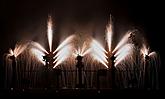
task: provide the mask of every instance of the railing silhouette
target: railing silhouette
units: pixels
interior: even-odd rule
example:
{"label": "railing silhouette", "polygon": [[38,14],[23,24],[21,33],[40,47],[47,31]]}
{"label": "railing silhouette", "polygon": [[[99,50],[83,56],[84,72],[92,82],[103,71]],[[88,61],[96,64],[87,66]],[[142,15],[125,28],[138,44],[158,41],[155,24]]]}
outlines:
{"label": "railing silhouette", "polygon": [[[49,88],[61,89],[70,88],[76,88],[76,84],[78,83],[78,71],[76,70],[67,70],[57,69],[53,69],[48,71],[48,75],[45,75],[45,71],[43,70],[37,70],[25,71],[21,71],[17,72],[17,76],[15,88],[25,89],[34,88],[45,88],[48,86],[45,84],[49,84]],[[112,87],[111,82],[112,84],[111,74],[112,70],[110,69],[101,69],[99,70],[82,70],[82,81],[85,86],[84,88],[99,89],[103,88],[104,89],[111,89]],[[115,74],[115,78],[114,80],[117,87],[117,88],[121,89],[126,88],[144,88],[144,71],[140,69],[133,69],[117,70],[116,68]],[[156,88],[158,81],[156,81],[154,77],[149,77],[150,79],[151,84],[151,88]],[[9,76],[6,80],[6,87],[9,88],[11,83],[9,79],[11,78]],[[49,81],[48,82],[47,77],[49,77]]]}

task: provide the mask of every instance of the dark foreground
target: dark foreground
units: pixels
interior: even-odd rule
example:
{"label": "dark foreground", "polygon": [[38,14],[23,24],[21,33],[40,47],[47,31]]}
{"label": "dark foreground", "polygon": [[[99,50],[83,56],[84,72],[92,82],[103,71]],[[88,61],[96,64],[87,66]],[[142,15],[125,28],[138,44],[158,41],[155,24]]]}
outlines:
{"label": "dark foreground", "polygon": [[7,97],[26,97],[24,98],[37,96],[45,97],[49,96],[58,97],[72,96],[77,97],[81,96],[94,97],[92,96],[99,97],[119,97],[126,98],[124,97],[133,98],[141,98],[145,96],[146,98],[149,97],[154,97],[156,98],[161,97],[163,96],[161,91],[157,90],[149,90],[133,89],[124,89],[120,90],[104,89],[99,89],[101,90],[93,89],[59,89],[61,90],[53,89],[17,89],[13,90],[1,90],[0,95],[0,96]]}

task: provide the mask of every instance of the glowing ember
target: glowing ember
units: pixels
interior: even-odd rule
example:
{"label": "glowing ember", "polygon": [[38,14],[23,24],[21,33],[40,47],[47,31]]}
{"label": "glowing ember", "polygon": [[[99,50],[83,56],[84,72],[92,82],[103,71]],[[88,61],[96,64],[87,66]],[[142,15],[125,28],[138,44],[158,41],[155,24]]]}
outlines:
{"label": "glowing ember", "polygon": [[29,51],[33,52],[31,53],[35,55],[36,58],[37,56],[38,61],[39,61],[43,64],[45,65],[45,62],[43,60],[43,56],[45,56],[45,54],[41,51],[35,48],[33,48]]}
{"label": "glowing ember", "polygon": [[53,34],[52,25],[52,21],[51,16],[49,16],[48,23],[48,27],[47,34],[49,46],[50,52],[52,51],[52,46]]}

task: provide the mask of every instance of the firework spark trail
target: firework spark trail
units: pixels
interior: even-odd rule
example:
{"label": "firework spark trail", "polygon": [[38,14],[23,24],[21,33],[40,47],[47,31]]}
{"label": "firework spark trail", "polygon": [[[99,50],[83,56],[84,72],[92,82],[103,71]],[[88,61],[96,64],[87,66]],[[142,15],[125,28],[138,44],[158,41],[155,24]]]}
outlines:
{"label": "firework spark trail", "polygon": [[[21,81],[26,78],[29,78],[30,80],[29,75],[30,77],[30,72],[25,72],[30,70],[30,67],[33,67],[30,61],[29,62],[30,56],[29,58],[29,53],[28,46],[29,48],[28,44],[30,43],[19,43],[21,44],[16,44],[15,48],[13,49],[15,50],[9,49],[9,55],[8,53],[6,58],[7,64],[6,69],[10,69],[12,66],[12,62],[13,61],[9,60],[9,57],[14,55],[14,57],[18,59],[15,60],[16,64],[16,78],[17,82],[16,86],[19,87],[28,87],[29,85],[22,84]],[[11,77],[7,77],[7,80],[11,78],[12,77],[11,75],[13,74],[8,74],[10,75],[6,75]],[[9,83],[11,82],[10,80]],[[23,67],[22,65],[23,63]],[[8,81],[7,82],[8,84]]]}
{"label": "firework spark trail", "polygon": [[112,52],[113,53],[119,49],[121,47],[127,42],[129,37],[132,32],[133,31],[128,31],[120,41]]}
{"label": "firework spark trail", "polygon": [[[39,69],[41,69],[44,64],[45,63],[42,63],[42,57],[40,53],[41,52],[42,54],[43,52],[36,48],[33,48],[29,50],[30,49],[28,49],[23,52],[18,58],[17,65],[18,74],[19,76],[18,75],[19,80],[18,81],[18,85],[20,88],[24,87],[29,88],[29,86],[32,87],[37,86],[37,78],[34,77],[41,77],[41,75],[40,74],[36,75],[35,75],[36,73],[34,72],[38,71],[39,73]],[[36,59],[37,55],[34,55],[38,52],[36,52],[33,54],[32,49],[39,51],[38,54],[38,57],[40,57],[41,60],[40,62],[39,58],[37,58]],[[29,84],[28,85],[26,84],[21,83],[24,79],[28,79],[29,80]],[[24,64],[23,66],[21,65]]]}
{"label": "firework spark trail", "polygon": [[110,15],[110,22],[108,26],[107,27],[106,39],[108,44],[108,51],[110,52],[111,51],[112,39],[113,32],[112,29],[112,25],[111,21],[112,23],[111,17]]}
{"label": "firework spark trail", "polygon": [[68,43],[72,43],[71,42],[75,36],[76,35],[72,35],[68,37],[67,37],[56,49],[53,53],[57,52],[58,51],[63,47],[67,45]]}
{"label": "firework spark trail", "polygon": [[100,57],[100,59],[107,63],[108,63],[107,60],[108,57],[105,55],[106,54],[96,49],[91,50],[93,51],[93,55],[94,54],[99,57]]}
{"label": "firework spark trail", "polygon": [[[71,44],[70,44],[72,40],[72,39],[76,36],[72,35],[68,37],[57,47],[57,49],[52,53],[55,54],[56,61],[55,59],[54,63],[56,63],[54,67],[54,68],[61,63],[68,57],[69,53],[70,52],[71,52],[70,48],[71,50]],[[41,62],[43,63],[43,61],[41,61],[43,57],[39,56],[41,57],[37,56],[39,55],[39,53],[43,55],[44,56],[42,52],[47,53],[45,54],[49,54],[40,44],[36,42],[32,42],[31,44],[40,50],[33,49],[32,52],[33,50],[33,55],[35,52],[35,54],[40,61]],[[54,53],[57,52],[56,54]]]}
{"label": "firework spark trail", "polygon": [[[116,64],[115,65],[115,67],[120,70],[126,70],[127,68],[132,69],[134,68],[134,63],[132,61],[134,60],[132,56],[133,52],[131,52],[122,59],[121,60],[121,61],[118,60],[120,62]],[[119,54],[118,59],[119,59],[123,57],[120,55],[124,54],[124,51]],[[117,59],[116,58],[115,63],[117,61]],[[132,50],[132,49],[131,48],[131,50]]]}
{"label": "firework spark trail", "polygon": [[[63,53],[69,52],[71,48],[72,47],[68,45],[64,47],[60,50],[59,50],[55,56],[56,60],[55,63],[58,59],[59,60],[60,57],[58,56],[64,56],[62,54],[66,55]],[[67,52],[67,50],[68,50],[68,51]]]}
{"label": "firework spark trail", "polygon": [[148,54],[151,58],[152,57],[156,56],[157,53],[156,52],[152,52]]}
{"label": "firework spark trail", "polygon": [[141,77],[142,81],[142,85],[144,85],[145,79],[145,73],[148,72],[147,75],[148,78],[149,76],[149,81],[151,86],[148,87],[159,89],[159,84],[158,75],[160,67],[159,67],[160,65],[158,57],[157,58],[157,53],[153,51],[151,52],[149,48],[150,47],[145,46],[147,45],[145,44],[144,43],[140,51],[143,56],[143,63],[142,61],[143,65],[143,77]]}
{"label": "firework spark trail", "polygon": [[[55,54],[55,59],[54,64],[55,64],[53,68],[55,68],[65,60],[69,63],[73,65],[73,64],[77,64],[73,61],[74,56],[80,55],[83,56],[87,55],[89,52],[90,54],[94,60],[98,60],[97,61],[93,63],[96,64],[95,66],[99,64],[103,64],[106,68],[108,68],[107,63],[108,65],[108,59],[107,52],[109,56],[110,55],[112,54],[116,57],[115,62],[115,66],[118,70],[119,69],[128,70],[126,69],[130,67],[125,66],[129,64],[131,64],[131,66],[133,66],[131,63],[135,63],[137,61],[133,59],[131,54],[134,52],[132,51],[133,45],[131,44],[127,44],[128,39],[130,35],[132,32],[131,31],[127,32],[125,36],[123,36],[123,37],[117,45],[114,50],[111,49],[112,43],[112,34],[113,36],[112,28],[112,24],[110,23],[107,27],[106,36],[106,40],[108,45],[108,49],[107,51],[103,48],[101,44],[100,44],[95,40],[93,39],[90,45],[90,48],[86,45],[82,39],[78,39],[78,43],[75,43],[78,45],[78,49],[77,47],[74,46],[71,46],[72,41],[75,36],[76,35],[72,35],[67,38],[54,50],[53,54]],[[52,42],[53,38],[52,23],[51,17],[49,17],[48,22],[48,26],[47,35],[49,47],[49,51],[46,51],[40,44],[36,42],[32,42],[32,45],[35,47],[31,49],[31,53],[42,63],[45,64],[45,63],[42,56],[45,56],[45,54],[52,54]],[[144,58],[144,62],[145,60],[145,56],[147,55],[152,59],[149,65],[153,65],[156,66],[156,62],[154,62],[156,59],[156,52],[149,52],[149,48],[146,47],[146,45],[143,45],[143,47],[141,50],[141,52]],[[21,53],[26,49],[26,47],[18,45],[17,44],[14,50],[10,49],[9,51],[11,57],[13,55],[16,57]],[[132,77],[133,72],[132,71],[128,71],[128,75],[127,73],[128,78],[124,78],[126,81],[126,79],[131,80],[133,76]],[[87,58],[82,59],[85,60],[86,63],[84,63],[85,66],[89,65],[87,62],[90,60]],[[128,63],[130,62],[124,61],[126,59],[130,61],[130,60],[134,60],[135,62],[134,62]],[[116,66],[119,64],[119,62],[121,67],[117,67]],[[69,65],[64,63],[64,64],[61,65]],[[67,60],[68,58],[73,60],[71,60]],[[27,70],[29,70],[29,66],[28,69],[26,66]],[[73,68],[71,65],[70,68],[71,66],[73,70]],[[76,48],[74,49],[73,49],[74,47]],[[21,56],[23,54],[19,55]],[[90,63],[91,65],[91,60]],[[82,48],[81,46],[82,44]],[[73,56],[72,54],[73,52]]]}
{"label": "firework spark trail", "polygon": [[12,49],[10,47],[9,52],[9,54],[7,55],[12,56],[14,55],[15,57],[15,55]]}
{"label": "firework spark trail", "polygon": [[27,45],[16,45],[15,49],[14,50],[15,57],[17,57],[19,55],[26,49]]}
{"label": "firework spark trail", "polygon": [[64,47],[60,50],[59,51],[56,55],[56,58],[54,62],[55,64],[53,68],[54,68],[60,64],[65,60],[67,60],[65,59],[69,57],[71,53],[69,52],[73,51],[70,49],[72,49],[71,45],[68,45]]}
{"label": "firework spark trail", "polygon": [[149,48],[147,48],[147,47],[144,43],[143,45],[140,51],[141,51],[142,56],[143,54],[143,56],[145,60],[145,56],[148,55],[149,55]]}
{"label": "firework spark trail", "polygon": [[50,54],[45,50],[46,49],[39,44],[40,43],[34,42],[32,41],[31,44],[35,47],[47,54]]}
{"label": "firework spark trail", "polygon": [[89,53],[91,49],[87,47],[87,46],[84,42],[81,50],[80,48],[80,53],[78,53],[82,56],[84,56]]}
{"label": "firework spark trail", "polygon": [[98,42],[95,41],[91,43],[92,54],[93,53],[100,55],[99,56],[106,60],[106,58],[108,58],[105,53],[106,52],[107,53],[103,48]]}
{"label": "firework spark trail", "polygon": [[55,54],[56,52],[55,58],[56,58],[54,62],[55,64],[56,65],[52,68],[54,68],[60,64],[64,61],[69,57],[69,54],[70,56],[73,51],[73,47],[72,42],[75,36],[76,35],[72,35],[68,37],[57,47],[57,49],[52,53]]}
{"label": "firework spark trail", "polygon": [[107,68],[108,68],[107,63],[106,65],[107,61],[101,58],[97,55],[96,54],[92,54],[93,58],[101,63]]}
{"label": "firework spark trail", "polygon": [[78,49],[74,48],[74,50],[73,54],[76,58],[78,55],[83,56],[88,55],[86,54],[90,53],[91,49],[87,47],[89,46],[86,45],[86,43],[83,43],[82,47],[79,46]]}
{"label": "firework spark trail", "polygon": [[101,63],[106,67],[108,68],[109,67],[105,64],[108,63],[106,57],[107,59],[106,53],[105,55],[106,51],[101,45],[102,44],[100,44],[95,40],[93,39],[91,43],[91,54],[93,57],[95,59]]}
{"label": "firework spark trail", "polygon": [[132,51],[133,45],[131,44],[127,44],[125,45],[120,49],[116,52],[114,56],[116,57],[116,58],[115,62],[116,60],[115,65],[116,66],[124,59],[129,55],[133,52]]}
{"label": "firework spark trail", "polygon": [[49,16],[48,23],[47,29],[48,27],[47,32],[47,34],[49,46],[50,53],[52,51],[52,47],[53,35],[52,25],[52,21],[51,16]]}
{"label": "firework spark trail", "polygon": [[[52,20],[50,15],[48,19],[48,24],[47,29],[48,27],[47,32],[47,34],[49,47],[50,53],[52,50],[52,43],[53,37],[52,24]],[[31,44],[35,47],[47,54],[49,54],[48,51],[46,51],[44,47],[42,47],[39,43],[35,42],[32,41]],[[40,53],[42,53],[36,50],[37,49],[32,49],[33,52],[34,50],[33,55],[35,51],[37,54]]]}
{"label": "firework spark trail", "polygon": [[[133,49],[126,44],[130,36],[130,34],[134,31],[128,31],[123,37],[112,52],[112,54],[115,54],[115,56],[118,56],[115,61],[116,61],[115,64],[115,66],[120,63],[120,62],[126,58],[126,56],[129,56],[126,54],[130,54],[128,53],[129,51],[127,50],[131,50]],[[112,24],[109,24],[109,27],[107,27],[107,34],[106,32],[107,36],[105,37],[107,37],[108,51],[110,54],[111,52],[112,48],[111,50],[112,40],[112,32],[113,34],[112,29]],[[111,19],[110,21],[112,21]],[[123,49],[124,48],[126,49]],[[121,51],[118,51],[119,50]]]}
{"label": "firework spark trail", "polygon": [[45,56],[45,54],[41,51],[35,48],[33,48],[29,51],[33,52],[31,53],[35,55],[36,58],[37,56],[37,58],[41,63],[45,65],[45,62],[43,60],[43,56]]}
{"label": "firework spark trail", "polygon": [[92,49],[94,47],[95,48],[99,50],[101,51],[99,52],[107,53],[107,52],[102,46],[102,45],[95,40],[93,39],[91,43]]}
{"label": "firework spark trail", "polygon": [[10,47],[9,52],[8,56],[13,56],[14,54],[14,57],[17,57],[27,48],[28,44],[16,44],[15,48],[14,49],[13,51]]}

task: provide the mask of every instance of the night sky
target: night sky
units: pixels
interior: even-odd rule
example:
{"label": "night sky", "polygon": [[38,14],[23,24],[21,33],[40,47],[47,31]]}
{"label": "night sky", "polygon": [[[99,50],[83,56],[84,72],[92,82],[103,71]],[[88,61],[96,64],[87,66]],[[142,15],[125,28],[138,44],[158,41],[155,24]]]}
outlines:
{"label": "night sky", "polygon": [[[163,48],[162,44],[163,40],[163,30],[162,26],[163,20],[163,9],[160,2],[151,2],[150,0],[144,2],[144,0],[120,0],[122,1],[116,0],[50,0],[44,0],[46,1],[40,0],[0,0],[0,35],[1,33],[0,40],[0,47],[1,75],[3,75],[2,61],[2,57],[4,53],[8,51],[9,48],[13,48],[18,41],[27,40],[32,40],[47,44],[46,30],[47,26],[47,19],[48,15],[51,15],[53,19],[54,39],[54,44],[58,43],[61,36],[66,37],[65,35],[67,35],[79,32],[83,32],[91,34],[95,33],[95,35],[99,37],[104,35],[106,24],[107,26],[110,14],[113,16],[114,24],[116,31],[116,36],[120,35],[120,32],[123,31],[125,32],[130,29],[136,28],[144,35],[152,50],[158,51],[163,61]],[[0,76],[2,82],[3,78]],[[164,69],[162,67],[162,72]],[[3,86],[1,83],[1,87]]]}

